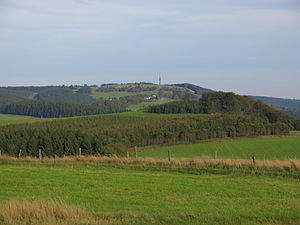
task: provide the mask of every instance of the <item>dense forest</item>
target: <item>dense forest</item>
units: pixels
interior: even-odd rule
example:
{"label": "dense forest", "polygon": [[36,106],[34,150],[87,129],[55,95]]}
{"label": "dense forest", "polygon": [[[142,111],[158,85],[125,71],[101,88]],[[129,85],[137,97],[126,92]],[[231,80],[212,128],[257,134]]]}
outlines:
{"label": "dense forest", "polygon": [[212,92],[201,95],[203,97],[198,100],[191,100],[187,98],[183,101],[178,101],[150,107],[147,111],[153,113],[202,113],[206,114],[229,113],[233,113],[237,114],[257,116],[267,118],[270,123],[278,122],[291,123],[292,118],[281,112],[267,105],[260,101],[255,100],[249,97],[241,96],[237,95],[233,93],[217,92]]}
{"label": "dense forest", "polygon": [[18,102],[2,106],[0,106],[0,113],[7,114],[25,115],[29,116],[50,118],[69,117],[87,115],[93,115],[107,113],[111,113],[122,112],[127,111],[121,107],[117,104],[105,104],[105,102],[100,102],[94,105],[78,104],[63,102],[50,101],[38,100],[40,101],[34,100],[28,100],[26,101]]}
{"label": "dense forest", "polygon": [[109,115],[76,118],[67,120],[61,119],[45,122],[41,122],[26,124],[0,126],[0,149],[3,153],[15,156],[22,150],[22,156],[37,156],[40,148],[45,156],[54,156],[73,155],[77,154],[79,147],[84,155],[92,155],[96,154],[109,155],[115,154],[122,155],[135,146],[142,146],[168,144],[173,144],[181,142],[190,142],[203,139],[258,135],[277,134],[288,134],[289,128],[285,123],[269,123],[267,119],[251,116],[228,114],[222,115],[203,115],[188,117],[141,117]]}

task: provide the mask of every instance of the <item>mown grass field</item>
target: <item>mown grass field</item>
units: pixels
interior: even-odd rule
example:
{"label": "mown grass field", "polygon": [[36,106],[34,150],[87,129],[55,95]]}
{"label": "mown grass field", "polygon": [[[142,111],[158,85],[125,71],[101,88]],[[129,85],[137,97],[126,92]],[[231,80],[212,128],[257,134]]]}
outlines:
{"label": "mown grass field", "polygon": [[178,118],[183,117],[209,117],[212,115],[206,114],[167,114],[151,113],[136,111],[132,112],[127,112],[111,114],[105,114],[108,116],[113,115],[128,116],[145,117],[174,117]]}
{"label": "mown grass field", "polygon": [[25,123],[30,122],[45,121],[46,119],[37,118],[33,117],[17,115],[0,114],[0,125],[10,124],[15,123]]}
{"label": "mown grass field", "polygon": [[119,91],[107,92],[99,92],[95,91],[99,88],[92,88],[92,93],[89,95],[95,99],[103,98],[105,99],[114,98],[118,98],[127,96],[140,95],[148,95],[157,94],[158,92],[159,91],[154,91],[136,92]]}
{"label": "mown grass field", "polygon": [[[235,174],[224,175],[180,173],[147,169],[120,168],[98,164],[89,164],[73,163],[61,164],[5,163],[1,162],[0,167],[0,206],[10,200],[41,201],[48,202],[48,200],[61,202],[84,209],[109,221],[98,224],[203,224],[208,225],[245,224],[294,225],[300,223],[300,184],[298,179],[278,177]],[[0,212],[0,222],[3,222],[5,215],[1,218]],[[75,224],[95,224],[93,223],[80,223]]]}
{"label": "mown grass field", "polygon": [[169,150],[171,153],[172,157],[184,157],[188,158],[195,157],[204,157],[202,156],[214,157],[217,153],[217,157],[224,158],[238,158],[249,159],[254,152],[257,159],[279,159],[296,158],[300,158],[300,136],[289,136],[285,137],[265,137],[241,138],[217,140],[203,141],[204,142],[172,146],[162,147],[158,147],[153,149],[149,149],[138,154],[142,157],[167,158]]}
{"label": "mown grass field", "polygon": [[128,108],[127,106],[127,109],[133,111],[138,111],[144,108],[145,107],[150,106],[164,104],[172,101],[174,100],[161,100],[163,101],[158,101],[144,102],[132,105],[131,104]]}

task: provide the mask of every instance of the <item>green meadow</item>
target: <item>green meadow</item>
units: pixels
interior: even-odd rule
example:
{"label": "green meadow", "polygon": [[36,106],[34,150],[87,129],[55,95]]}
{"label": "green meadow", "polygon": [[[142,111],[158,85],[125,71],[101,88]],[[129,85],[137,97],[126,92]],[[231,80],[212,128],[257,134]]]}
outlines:
{"label": "green meadow", "polygon": [[37,118],[33,117],[17,115],[1,114],[0,115],[0,125],[10,124],[15,123],[23,123],[32,122],[41,121],[45,121],[46,119]]}
{"label": "green meadow", "polygon": [[[280,177],[231,174],[227,175],[203,174],[193,174],[142,169],[120,168],[98,164],[83,164],[79,163],[55,164],[14,163],[0,162],[0,206],[9,200],[40,201],[57,201],[85,209],[92,213],[107,218],[114,218],[115,223],[100,223],[104,224],[138,224],[142,225],[157,224],[187,224],[224,225],[228,224],[267,225],[293,225],[300,224],[300,184],[298,179]],[[91,223],[79,223],[83,224],[93,224]]]}
{"label": "green meadow", "polygon": [[174,100],[161,100],[163,101],[158,101],[144,102],[132,105],[131,104],[128,108],[127,106],[127,109],[133,111],[137,111],[141,110],[145,107],[156,105],[164,104],[170,102]]}
{"label": "green meadow", "polygon": [[104,98],[102,99],[117,98],[128,96],[141,95],[149,95],[156,94],[159,92],[157,91],[153,91],[137,92],[139,93],[135,92],[120,91],[106,92],[97,92],[95,88],[92,88],[92,93],[89,95],[95,99]]}
{"label": "green meadow", "polygon": [[218,139],[196,143],[186,144],[181,145],[150,148],[138,154],[142,157],[167,158],[168,154],[169,150],[172,156],[173,157],[182,157],[186,158],[197,157],[215,157],[215,155],[220,158],[238,158],[247,159],[251,157],[252,153],[255,153],[257,159],[277,159],[300,158],[300,136],[292,135],[294,136],[278,137],[261,137],[245,138],[223,139]]}

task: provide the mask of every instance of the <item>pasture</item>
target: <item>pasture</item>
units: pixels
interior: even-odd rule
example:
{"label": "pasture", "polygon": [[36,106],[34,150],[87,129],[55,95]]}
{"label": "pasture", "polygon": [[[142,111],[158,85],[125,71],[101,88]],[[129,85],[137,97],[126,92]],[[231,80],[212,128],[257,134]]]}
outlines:
{"label": "pasture", "polygon": [[28,116],[17,115],[1,114],[0,115],[0,125],[12,124],[17,123],[24,123],[40,121],[45,121],[46,119],[37,118]]}
{"label": "pasture", "polygon": [[261,137],[245,138],[223,139],[210,140],[197,143],[152,148],[148,148],[138,155],[142,157],[165,158],[168,156],[168,151],[171,152],[172,157],[182,157],[186,158],[197,157],[215,157],[215,155],[220,158],[236,158],[249,159],[254,152],[257,159],[277,159],[300,158],[300,136],[292,135],[293,136],[275,137]]}
{"label": "pasture", "polygon": [[137,111],[141,110],[145,107],[156,105],[164,104],[170,102],[174,100],[160,100],[162,101],[158,101],[144,102],[140,103],[131,105],[127,107],[127,109],[133,111]]}
{"label": "pasture", "polygon": [[[300,184],[298,179],[260,175],[226,174],[192,174],[187,172],[167,171],[161,171],[149,168],[136,168],[112,166],[101,164],[92,164],[75,162],[62,164],[58,163],[16,163],[0,161],[0,220],[1,224],[23,224],[27,222],[43,225],[65,224],[69,225],[74,224],[137,224],[141,225],[156,224],[201,224],[206,225],[247,224],[292,225],[300,223]],[[56,209],[52,202],[63,205],[64,209]],[[81,210],[88,213],[82,215]],[[51,213],[55,214],[50,220]],[[51,210],[46,208],[51,206]]]}
{"label": "pasture", "polygon": [[104,92],[99,92],[95,91],[99,88],[94,88],[93,86],[90,96],[94,98],[95,99],[104,98],[102,99],[118,98],[127,96],[142,95],[149,95],[156,94],[159,92],[157,91],[153,91],[135,92],[120,91]]}

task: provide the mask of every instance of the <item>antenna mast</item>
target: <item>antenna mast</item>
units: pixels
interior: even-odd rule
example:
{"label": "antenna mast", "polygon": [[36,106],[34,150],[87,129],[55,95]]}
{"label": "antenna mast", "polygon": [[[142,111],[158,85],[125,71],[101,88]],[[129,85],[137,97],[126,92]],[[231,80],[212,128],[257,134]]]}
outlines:
{"label": "antenna mast", "polygon": [[159,85],[161,85],[161,73],[159,73]]}

